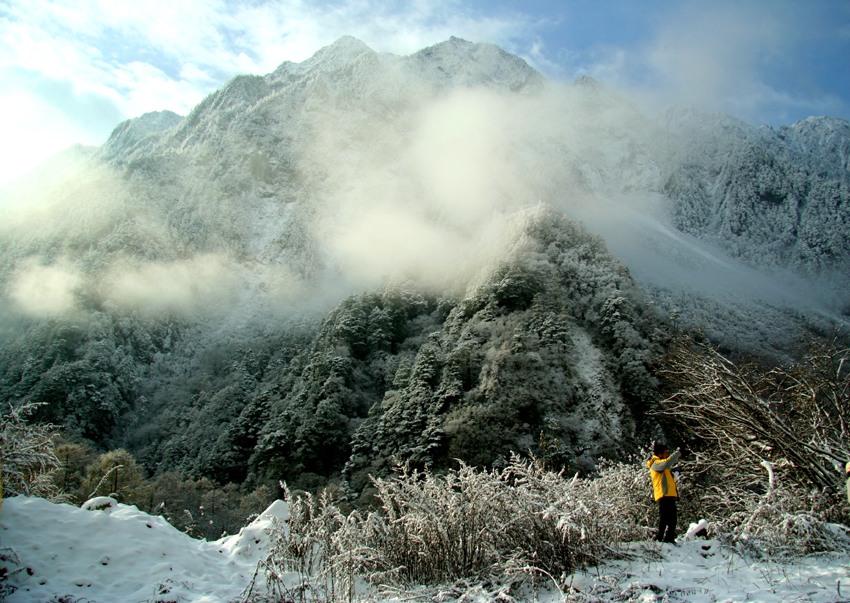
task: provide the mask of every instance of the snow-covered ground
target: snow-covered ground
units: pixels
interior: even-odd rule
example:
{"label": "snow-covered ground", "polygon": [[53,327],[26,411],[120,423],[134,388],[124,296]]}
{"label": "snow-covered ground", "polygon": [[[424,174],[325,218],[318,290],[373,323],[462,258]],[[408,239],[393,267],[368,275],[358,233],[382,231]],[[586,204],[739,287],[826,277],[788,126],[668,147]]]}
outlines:
{"label": "snow-covered ground", "polygon": [[6,557],[11,551],[20,559],[21,569],[9,577],[8,583],[17,589],[6,598],[10,602],[45,602],[56,596],[71,595],[87,602],[108,603],[159,601],[227,602],[237,598],[249,583],[259,560],[266,556],[268,539],[266,529],[272,525],[273,519],[286,513],[286,505],[281,501],[276,502],[254,522],[236,535],[212,542],[194,539],[170,525],[162,517],[149,515],[132,506],[118,505],[108,510],[87,510],[64,504],[55,504],[40,498],[19,496],[4,500],[0,520],[0,548]]}
{"label": "snow-covered ground", "polygon": [[[87,510],[20,495],[4,501],[0,518],[0,552],[4,558],[18,557],[20,564],[2,563],[14,571],[0,587],[6,589],[9,603],[65,600],[92,603],[121,603],[159,601],[211,603],[238,601],[268,548],[268,530],[276,519],[286,519],[287,507],[280,500],[238,534],[212,542],[193,539],[159,518],[141,512],[131,506],[119,505],[102,510]],[[846,555],[817,556],[782,564],[744,559],[710,540],[688,539],[677,546],[638,542],[630,547],[634,560],[614,562],[571,576],[572,591],[566,600],[585,602],[593,601],[782,602],[829,602],[850,601],[850,558]],[[562,594],[553,589],[537,593],[540,602],[562,601]],[[466,601],[487,601],[484,594]]]}

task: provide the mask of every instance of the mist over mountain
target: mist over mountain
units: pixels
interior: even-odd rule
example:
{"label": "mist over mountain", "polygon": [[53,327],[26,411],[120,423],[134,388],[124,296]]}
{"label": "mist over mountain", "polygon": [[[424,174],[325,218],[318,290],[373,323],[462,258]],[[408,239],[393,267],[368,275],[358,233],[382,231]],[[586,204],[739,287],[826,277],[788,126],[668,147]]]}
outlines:
{"label": "mist over mountain", "polygon": [[239,75],[183,117],[169,112],[150,113],[120,124],[101,148],[74,148],[0,192],[1,387],[5,401],[43,401],[42,416],[100,447],[128,447],[152,471],[175,469],[224,481],[296,479],[343,474],[356,490],[398,458],[441,467],[457,457],[488,465],[516,450],[532,450],[572,467],[636,449],[661,429],[644,411],[659,389],[651,369],[674,329],[697,329],[732,351],[783,358],[795,355],[805,333],[830,337],[846,328],[850,309],[850,123],[820,116],[780,129],[754,127],[729,117],[676,108],[654,117],[600,82],[583,77],[569,86],[547,81],[520,59],[494,46],[453,39],[405,57],[376,53],[354,38],[343,38],[302,63],[284,63],[269,75]]}

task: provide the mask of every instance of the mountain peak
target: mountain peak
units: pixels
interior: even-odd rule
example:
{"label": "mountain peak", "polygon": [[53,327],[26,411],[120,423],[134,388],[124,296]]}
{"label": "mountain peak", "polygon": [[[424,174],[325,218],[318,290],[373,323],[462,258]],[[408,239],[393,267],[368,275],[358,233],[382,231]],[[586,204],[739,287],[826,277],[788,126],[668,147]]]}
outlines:
{"label": "mountain peak", "polygon": [[509,56],[513,56],[503,50],[499,47],[493,44],[481,43],[475,43],[452,35],[448,40],[433,45],[417,52],[412,56],[430,57],[439,56],[443,56],[451,54],[471,57],[476,54],[481,54],[482,51],[494,54],[503,54]]}
{"label": "mountain peak", "polygon": [[129,119],[122,122],[112,131],[111,138],[129,129],[134,130],[137,134],[144,135],[157,132],[171,127],[183,120],[181,115],[168,110],[148,112],[138,117]]}
{"label": "mountain peak", "polygon": [[324,48],[329,49],[334,49],[357,52],[370,51],[372,50],[362,41],[350,35],[344,35],[330,45]]}
{"label": "mountain peak", "polygon": [[364,55],[374,55],[375,53],[370,47],[358,39],[351,36],[343,36],[330,45],[319,49],[313,56],[301,63],[301,68],[305,70],[333,70],[345,65],[351,64]]}
{"label": "mountain peak", "polygon": [[479,85],[502,87],[515,91],[541,85],[544,78],[521,58],[505,51],[496,45],[487,43],[476,43],[452,36],[449,40],[433,45],[407,57],[407,61],[418,71],[426,74],[438,84],[447,85],[451,84],[468,86]]}
{"label": "mountain peak", "polygon": [[138,117],[125,120],[116,126],[104,146],[104,150],[107,156],[116,157],[120,154],[127,153],[148,137],[161,132],[177,125],[182,121],[183,117],[171,111],[166,110],[146,113]]}
{"label": "mountain peak", "polygon": [[604,86],[599,81],[592,77],[588,75],[584,74],[577,77],[572,83],[573,86],[584,89],[597,91],[601,90]]}

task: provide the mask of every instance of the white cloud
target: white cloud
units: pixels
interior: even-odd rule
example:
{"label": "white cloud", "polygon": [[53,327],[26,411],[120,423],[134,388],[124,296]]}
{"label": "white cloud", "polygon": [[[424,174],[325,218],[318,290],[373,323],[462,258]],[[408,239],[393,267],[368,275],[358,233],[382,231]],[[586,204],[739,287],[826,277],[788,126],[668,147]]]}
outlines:
{"label": "white cloud", "polygon": [[38,318],[54,318],[67,314],[76,308],[76,295],[83,283],[83,279],[73,265],[66,261],[61,260],[51,265],[43,265],[35,258],[25,261],[12,275],[8,287],[9,295],[18,310],[25,314]]}
{"label": "white cloud", "polygon": [[702,110],[724,112],[754,123],[785,123],[791,113],[828,113],[841,110],[841,101],[834,95],[829,95],[809,87],[795,88],[795,81],[808,66],[798,62],[799,51],[818,37],[835,35],[822,29],[825,24],[818,15],[808,15],[801,4],[782,0],[768,3],[750,2],[685,2],[658,13],[646,40],[631,46],[611,46],[599,48],[575,63],[577,70],[587,73],[643,101],[654,111],[674,104],[689,104]]}
{"label": "white cloud", "polygon": [[30,171],[42,163],[46,158],[59,152],[76,143],[94,143],[99,141],[91,139],[88,132],[78,124],[68,120],[61,112],[37,95],[22,87],[19,89],[6,91],[0,98],[0,115],[3,122],[3,142],[0,146],[0,186],[7,183],[12,177]]}
{"label": "white cloud", "polygon": [[767,87],[761,77],[763,65],[786,52],[785,44],[789,37],[785,23],[773,14],[753,5],[742,4],[732,5],[704,5],[694,12],[684,11],[662,27],[656,38],[647,50],[647,65],[660,80],[661,88],[691,104],[717,103],[720,107],[743,97],[759,102]]}
{"label": "white cloud", "polygon": [[235,299],[236,288],[239,282],[233,267],[224,257],[216,254],[208,254],[168,263],[149,263],[133,266],[123,266],[116,264],[101,284],[101,294],[109,306],[124,311],[132,311],[154,316],[165,314],[189,315],[224,308]]}
{"label": "white cloud", "polygon": [[[200,102],[207,93],[195,83],[184,79],[176,79],[169,76],[157,67],[148,63],[134,61],[116,67],[113,72],[112,89],[103,90],[103,96],[115,96],[127,116],[134,117],[150,111],[160,110],[165,108],[184,115]],[[202,78],[206,75],[197,69],[188,73]],[[167,106],[163,106],[163,99],[167,99]]]}
{"label": "white cloud", "polygon": [[524,197],[516,172],[518,166],[512,155],[512,148],[516,142],[510,137],[518,133],[512,127],[512,122],[528,120],[515,116],[518,112],[516,104],[494,94],[482,91],[462,91],[437,102],[423,113],[421,124],[414,133],[410,151],[412,163],[415,167],[417,180],[422,183],[427,197],[438,215],[442,216],[449,224],[471,231],[484,220],[488,218],[503,199],[520,200]]}
{"label": "white cloud", "polygon": [[[541,199],[567,204],[576,202],[579,194],[569,171],[564,169],[563,155],[547,154],[545,140],[550,137],[569,143],[578,157],[594,143],[600,144],[598,134],[607,130],[608,120],[598,129],[578,125],[589,120],[578,99],[570,96],[566,90],[555,88],[550,93],[512,97],[485,90],[464,90],[428,99],[427,92],[414,99],[423,105],[399,125],[382,116],[350,112],[340,124],[327,114],[319,121],[305,167],[322,185],[317,195],[326,201],[320,224],[323,245],[333,266],[359,287],[375,286],[387,277],[405,276],[442,290],[466,286],[503,255],[514,240],[524,215],[538,207]],[[381,90],[407,89],[401,82]]]}

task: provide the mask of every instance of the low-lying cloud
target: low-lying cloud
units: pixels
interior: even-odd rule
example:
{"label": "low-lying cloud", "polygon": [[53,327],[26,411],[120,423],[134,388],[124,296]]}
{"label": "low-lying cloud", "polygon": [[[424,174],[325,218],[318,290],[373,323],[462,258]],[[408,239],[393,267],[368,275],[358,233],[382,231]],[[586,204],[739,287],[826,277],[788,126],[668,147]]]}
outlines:
{"label": "low-lying cloud", "polygon": [[[497,264],[517,241],[526,216],[542,205],[553,206],[614,241],[622,259],[659,257],[640,246],[645,233],[667,232],[658,192],[662,189],[665,136],[658,136],[657,124],[616,92],[592,81],[566,86],[551,84],[536,92],[509,93],[480,87],[449,91],[432,88],[388,59],[389,69],[352,98],[312,97],[310,103],[280,109],[299,115],[297,120],[276,122],[279,128],[300,127],[298,132],[285,131],[292,143],[286,150],[293,176],[276,192],[267,181],[250,183],[237,169],[210,180],[206,168],[187,165],[167,203],[159,198],[158,182],[123,178],[100,167],[73,200],[57,196],[41,211],[56,210],[55,220],[22,220],[16,223],[51,233],[44,241],[62,241],[87,256],[85,260],[21,261],[9,281],[10,297],[22,312],[35,316],[53,316],[72,311],[81,298],[113,311],[150,315],[203,316],[240,309],[259,300],[268,307],[289,308],[322,297],[325,304],[352,292],[379,287],[389,279],[404,277],[441,292],[463,294]],[[233,145],[235,155],[244,150],[275,153],[250,139]],[[651,275],[654,265],[634,272]]]}
{"label": "low-lying cloud", "polygon": [[168,315],[189,316],[202,314],[214,310],[223,310],[234,301],[240,279],[236,267],[224,257],[218,254],[204,254],[181,260],[164,263],[146,263],[125,267],[116,264],[106,275],[101,286],[101,294],[107,306],[125,312],[130,311],[152,316]]}
{"label": "low-lying cloud", "polygon": [[156,263],[128,259],[115,261],[105,273],[96,276],[88,275],[70,260],[65,257],[49,264],[38,258],[30,258],[22,262],[9,278],[8,297],[20,314],[38,319],[52,319],[76,316],[93,302],[111,311],[119,313],[132,313],[149,317],[174,316],[184,318],[226,313],[237,298],[243,282],[237,267],[220,254],[204,254],[177,261]]}
{"label": "low-lying cloud", "polygon": [[[345,115],[344,127],[335,122],[340,116],[325,116],[319,126],[322,133],[313,138],[308,169],[330,175],[321,181],[319,195],[327,204],[321,219],[321,236],[332,262],[361,284],[373,284],[391,276],[412,276],[430,286],[461,289],[480,272],[497,262],[516,239],[522,215],[543,202],[578,216],[578,212],[605,212],[604,205],[594,200],[592,191],[605,193],[635,186],[645,191],[657,186],[658,173],[648,159],[647,141],[637,138],[642,119],[632,106],[601,88],[553,85],[537,93],[507,94],[482,88],[464,89],[433,97],[427,104],[408,98],[411,113],[398,120],[356,111]],[[369,132],[368,139],[359,139],[359,132]]]}
{"label": "low-lying cloud", "polygon": [[43,265],[38,258],[29,258],[12,275],[8,284],[8,295],[20,312],[35,318],[55,318],[73,313],[78,308],[78,296],[85,281],[83,277],[70,261],[62,260],[49,265]]}

